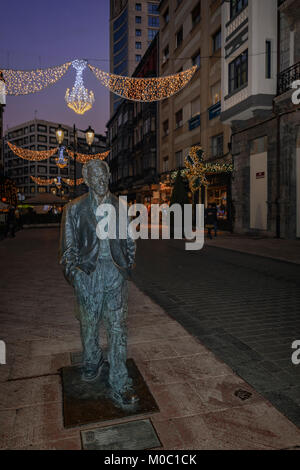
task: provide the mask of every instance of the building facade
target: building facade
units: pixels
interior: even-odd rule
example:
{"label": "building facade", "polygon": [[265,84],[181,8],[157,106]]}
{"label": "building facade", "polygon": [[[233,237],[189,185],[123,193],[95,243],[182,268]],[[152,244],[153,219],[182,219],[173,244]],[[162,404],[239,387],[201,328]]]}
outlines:
{"label": "building facade", "polygon": [[[152,40],[155,36],[159,28],[159,18],[158,9],[159,0],[139,0],[138,2],[134,0],[110,0],[110,72],[118,75],[131,76]],[[111,93],[110,98],[110,116],[112,116],[121,102],[121,98]]]}
{"label": "building facade", "polygon": [[235,217],[234,230],[239,233],[252,233],[273,237],[294,238],[300,236],[300,159],[300,128],[299,107],[292,102],[293,82],[300,79],[300,16],[297,12],[297,0],[236,1],[232,0],[229,4],[224,2],[222,8],[222,23],[224,32],[222,39],[225,56],[222,73],[222,109],[221,120],[232,127],[232,152],[234,160],[233,204],[235,209]]}
{"label": "building facade", "polygon": [[[64,156],[67,157],[67,166],[64,168],[59,168],[56,163],[57,154],[45,160],[39,161],[29,161],[21,158],[14,154],[8,146],[7,141],[19,147],[31,150],[48,150],[58,147],[55,132],[59,125],[58,123],[35,119],[10,128],[5,132],[4,141],[4,173],[16,184],[19,193],[23,193],[25,197],[31,197],[39,193],[52,192],[52,193],[59,192],[55,185],[38,185],[32,180],[31,176],[44,179],[60,177],[74,179],[74,160],[68,157],[64,150]],[[97,153],[105,150],[106,146],[106,138],[100,135],[95,135],[95,140],[93,145],[89,151],[85,139],[84,132],[78,131],[78,151],[85,153]],[[72,149],[73,141],[73,128],[63,124],[64,136],[63,146],[68,147]],[[72,193],[72,187],[63,183],[62,189],[66,195]],[[76,177],[81,179],[81,164],[77,163],[76,170]],[[84,185],[80,185],[77,189],[77,195],[85,191]]]}
{"label": "building facade", "polygon": [[[111,188],[113,192],[127,196],[129,202],[139,202],[147,204],[158,202],[157,153],[157,112],[158,106],[157,102],[146,103],[123,100],[108,123],[108,143],[112,149],[108,159],[112,175]],[[133,74],[134,77],[157,77],[158,65],[158,34],[153,40]]]}
{"label": "building facade", "polygon": [[[221,0],[202,1],[196,0],[187,1],[179,0],[162,0],[159,7],[160,17],[160,76],[171,75],[187,69],[195,65],[199,66],[189,84],[173,97],[159,103],[159,172],[161,176],[160,181],[160,200],[169,201],[172,189],[170,176],[175,170],[184,167],[184,160],[193,145],[201,145],[205,153],[206,161],[224,163],[232,161],[228,146],[230,140],[230,126],[223,124],[220,119],[221,107],[221,37],[222,33],[221,22]],[[202,194],[202,203],[214,202],[223,209],[218,214],[226,221],[230,220],[230,196],[231,180],[228,174],[217,173],[212,176],[208,176],[209,185]]]}

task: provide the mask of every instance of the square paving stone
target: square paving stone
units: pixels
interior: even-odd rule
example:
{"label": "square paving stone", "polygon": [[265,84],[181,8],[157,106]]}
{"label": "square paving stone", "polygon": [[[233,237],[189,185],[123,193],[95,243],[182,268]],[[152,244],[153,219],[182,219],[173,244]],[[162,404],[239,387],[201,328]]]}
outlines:
{"label": "square paving stone", "polygon": [[110,426],[85,431],[81,431],[82,444],[83,450],[142,450],[160,447],[162,447],[154,428],[150,420],[146,419]]}
{"label": "square paving stone", "polygon": [[85,382],[81,380],[82,364],[65,367],[61,369],[63,398],[63,409],[64,425],[66,428],[111,420],[120,419],[141,414],[146,414],[159,412],[159,409],[155,401],[133,359],[128,359],[127,364],[128,372],[133,381],[133,386],[135,391],[139,398],[139,402],[137,404],[123,408],[116,405],[110,398],[110,388],[108,384],[108,378],[109,366],[106,361],[97,380],[93,382]]}

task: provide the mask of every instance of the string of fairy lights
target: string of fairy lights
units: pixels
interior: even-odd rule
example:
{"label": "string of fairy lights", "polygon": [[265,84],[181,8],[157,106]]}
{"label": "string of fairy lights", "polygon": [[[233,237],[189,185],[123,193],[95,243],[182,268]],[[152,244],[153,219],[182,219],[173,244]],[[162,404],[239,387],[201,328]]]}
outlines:
{"label": "string of fairy lights", "polygon": [[[110,151],[106,151],[106,152],[94,154],[93,155],[89,154],[76,153],[76,160],[80,163],[84,164],[91,160],[93,160],[98,159],[103,160],[109,155]],[[72,158],[74,158],[74,152],[69,149],[66,149],[68,155]]]}
{"label": "string of fairy lights", "polygon": [[[31,174],[31,178],[37,185],[48,186],[53,184],[60,185],[61,185],[61,180],[66,184],[70,186],[74,186],[74,180],[67,178],[59,177],[59,180],[57,177],[49,178],[36,177],[32,175]],[[83,184],[84,180],[83,178],[79,178],[77,179],[76,180],[76,185],[80,185]]]}
{"label": "string of fairy lights", "polygon": [[88,64],[89,67],[99,81],[113,93],[129,100],[147,102],[157,101],[165,99],[179,92],[190,81],[196,70],[197,66],[191,68],[173,75],[155,78],[139,78],[116,75],[103,71],[96,67]]}
{"label": "string of fairy lights", "polygon": [[40,161],[48,159],[54,155],[58,150],[58,148],[54,148],[49,150],[40,151],[36,151],[22,148],[15,145],[8,141],[7,142],[7,143],[10,149],[19,157],[26,160],[33,161]]}

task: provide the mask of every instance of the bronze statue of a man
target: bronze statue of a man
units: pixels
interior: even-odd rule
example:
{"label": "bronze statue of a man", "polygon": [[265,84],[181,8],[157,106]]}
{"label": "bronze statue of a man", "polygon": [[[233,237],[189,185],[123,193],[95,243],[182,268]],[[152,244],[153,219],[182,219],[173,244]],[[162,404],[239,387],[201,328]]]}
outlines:
{"label": "bronze statue of a man", "polygon": [[109,204],[113,206],[116,212],[116,226],[120,216],[118,199],[108,191],[110,172],[107,163],[99,160],[92,160],[83,166],[83,175],[84,181],[89,188],[90,192],[68,203],[64,210],[61,227],[60,258],[66,279],[74,287],[77,301],[83,352],[83,365],[82,380],[87,381],[94,381],[99,376],[104,360],[103,353],[99,344],[99,321],[104,320],[108,341],[109,382],[112,398],[123,406],[136,403],[138,399],[132,388],[132,382],[128,375],[126,364],[127,346],[127,336],[126,321],[128,306],[128,291],[127,281],[130,277],[135,255],[135,241],[127,234],[127,238],[121,239],[118,234],[113,238],[103,239],[97,236],[96,228],[102,217],[97,215],[97,208],[103,204]]}

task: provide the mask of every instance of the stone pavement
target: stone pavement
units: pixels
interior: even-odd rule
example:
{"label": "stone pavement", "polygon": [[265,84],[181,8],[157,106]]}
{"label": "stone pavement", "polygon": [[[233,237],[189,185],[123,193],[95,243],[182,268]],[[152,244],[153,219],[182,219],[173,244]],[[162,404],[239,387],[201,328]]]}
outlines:
{"label": "stone pavement", "polygon": [[[32,229],[19,232],[16,238],[3,241],[0,245],[1,273],[0,339],[5,340],[7,347],[7,365],[0,365],[0,449],[81,449],[80,430],[97,428],[98,424],[64,430],[62,419],[62,396],[59,369],[70,364],[70,352],[80,351],[80,341],[78,324],[73,315],[73,292],[64,279],[57,262],[58,229]],[[297,448],[300,444],[300,430],[258,393],[173,319],[158,305],[131,283],[129,305],[129,356],[134,358],[160,408],[160,412],[150,417],[164,449],[268,449]],[[248,399],[242,400],[235,393],[240,390],[252,393]],[[105,335],[101,334],[104,343]]]}
{"label": "stone pavement", "polygon": [[214,246],[239,252],[251,254],[293,263],[300,264],[300,240],[285,240],[281,239],[243,236],[244,235],[231,234],[227,232],[220,232],[217,237],[211,240],[205,239],[206,246]]}

